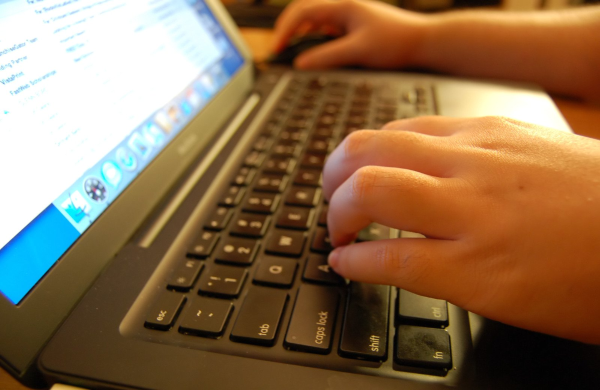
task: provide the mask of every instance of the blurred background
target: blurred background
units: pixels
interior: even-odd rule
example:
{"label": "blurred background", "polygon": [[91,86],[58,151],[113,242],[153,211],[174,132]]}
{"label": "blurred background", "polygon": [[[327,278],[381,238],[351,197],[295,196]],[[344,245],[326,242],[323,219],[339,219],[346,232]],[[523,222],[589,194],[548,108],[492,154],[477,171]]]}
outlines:
{"label": "blurred background", "polygon": [[[376,1],[383,1],[396,6],[411,10],[422,12],[437,12],[452,9],[478,7],[487,7],[499,9],[522,11],[540,9],[557,9],[596,3],[600,3],[600,0],[372,0]],[[269,28],[273,26],[274,21],[281,11],[291,0],[222,0],[238,25],[244,27],[264,27]]]}

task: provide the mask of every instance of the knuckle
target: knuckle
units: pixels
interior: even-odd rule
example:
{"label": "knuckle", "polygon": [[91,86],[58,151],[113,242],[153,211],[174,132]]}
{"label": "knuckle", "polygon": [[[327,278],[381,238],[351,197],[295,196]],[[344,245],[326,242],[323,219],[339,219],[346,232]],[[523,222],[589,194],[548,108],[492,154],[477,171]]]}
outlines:
{"label": "knuckle", "polygon": [[417,285],[425,277],[427,270],[428,258],[422,253],[416,250],[412,250],[400,252],[391,243],[385,244],[378,248],[375,254],[377,266],[391,279],[390,283],[398,287],[411,286]]}
{"label": "knuckle", "polygon": [[364,203],[368,196],[369,191],[371,190],[377,181],[378,171],[376,167],[368,166],[359,168],[352,176],[351,183],[351,197],[354,202],[358,204]]}
{"label": "knuckle", "polygon": [[359,130],[353,132],[347,136],[344,140],[344,153],[347,158],[351,158],[355,156],[360,155],[362,151],[364,146],[373,135],[372,131],[368,130]]}

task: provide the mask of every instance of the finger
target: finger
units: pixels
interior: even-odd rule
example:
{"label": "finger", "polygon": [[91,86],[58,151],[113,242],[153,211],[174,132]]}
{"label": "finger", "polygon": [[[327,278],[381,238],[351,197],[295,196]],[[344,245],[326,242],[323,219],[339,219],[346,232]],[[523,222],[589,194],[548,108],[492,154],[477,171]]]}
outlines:
{"label": "finger", "polygon": [[331,26],[336,29],[344,31],[349,12],[339,9],[344,6],[342,3],[333,1],[319,2],[307,0],[293,2],[284,10],[276,22],[275,27],[275,32],[273,40],[273,50],[277,52],[281,51],[286,45],[289,40],[297,31],[298,27],[303,24],[308,23],[318,29],[322,26]]}
{"label": "finger", "polygon": [[351,133],[330,155],[325,165],[323,174],[324,182],[323,188],[325,196],[329,199],[337,187],[346,180],[359,168],[370,165],[402,168],[417,171],[429,175],[441,177],[449,177],[457,160],[456,156],[459,152],[459,148],[452,146],[436,137],[411,132],[364,130]]}
{"label": "finger", "polygon": [[359,169],[335,191],[329,203],[327,224],[331,241],[334,246],[346,245],[354,239],[359,231],[374,222],[397,229],[420,233],[429,237],[448,239],[461,238],[467,230],[472,216],[472,207],[477,201],[461,179],[442,179],[403,169],[373,166],[368,166]]}
{"label": "finger", "polygon": [[457,133],[461,131],[465,122],[465,118],[454,118],[438,116],[423,116],[425,117],[420,117],[397,120],[388,123],[383,126],[381,130],[398,130],[414,132],[422,134],[437,136],[449,136]]}
{"label": "finger", "polygon": [[302,53],[297,58],[294,63],[295,67],[306,70],[313,69],[322,69],[333,68],[348,65],[358,65],[363,59],[360,50],[356,50],[359,46],[359,39],[357,35],[348,35],[336,39],[332,41],[315,47]]}
{"label": "finger", "polygon": [[402,238],[359,243],[337,248],[329,255],[329,264],[335,272],[345,278],[362,282],[395,286],[425,296],[457,302],[471,296],[470,292],[476,289],[472,276],[471,263],[460,261],[463,252],[461,242],[420,238]]}

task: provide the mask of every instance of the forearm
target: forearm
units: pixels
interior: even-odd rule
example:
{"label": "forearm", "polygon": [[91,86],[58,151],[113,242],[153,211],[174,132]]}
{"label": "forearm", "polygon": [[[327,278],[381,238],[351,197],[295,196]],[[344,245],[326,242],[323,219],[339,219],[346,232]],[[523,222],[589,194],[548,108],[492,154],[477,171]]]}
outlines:
{"label": "forearm", "polygon": [[534,82],[555,93],[566,94],[600,101],[600,7],[587,7],[564,12],[514,13],[482,12],[454,12],[432,16],[426,29],[419,49],[413,59],[415,65],[455,74],[479,77],[489,77]]}

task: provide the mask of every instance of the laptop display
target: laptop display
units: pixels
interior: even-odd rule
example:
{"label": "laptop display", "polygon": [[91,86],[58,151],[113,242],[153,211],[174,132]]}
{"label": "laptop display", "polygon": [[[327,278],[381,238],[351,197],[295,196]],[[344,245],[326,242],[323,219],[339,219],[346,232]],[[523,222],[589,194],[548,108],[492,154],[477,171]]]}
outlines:
{"label": "laptop display", "polygon": [[[283,389],[417,389],[468,384],[474,367],[485,370],[485,361],[475,360],[481,330],[487,323],[449,302],[423,297],[395,287],[353,282],[341,278],[328,267],[327,203],[322,194],[322,170],[328,155],[345,136],[360,128],[377,128],[394,119],[423,115],[469,116],[504,115],[569,131],[568,126],[545,92],[525,86],[424,74],[346,70],[303,72],[274,67],[254,72],[251,54],[219,0],[0,0],[0,158],[2,189],[0,211],[0,365],[23,383],[39,387],[62,383],[89,388],[199,389]],[[419,236],[374,224],[360,233],[361,241]]]}
{"label": "laptop display", "polygon": [[15,0],[0,2],[0,124],[3,131],[0,156],[4,183],[10,183],[11,191],[2,191],[0,206],[0,291],[12,304],[18,304],[64,253],[138,175],[234,75],[244,61],[203,1],[158,1],[152,2],[84,1],[28,2]]}

